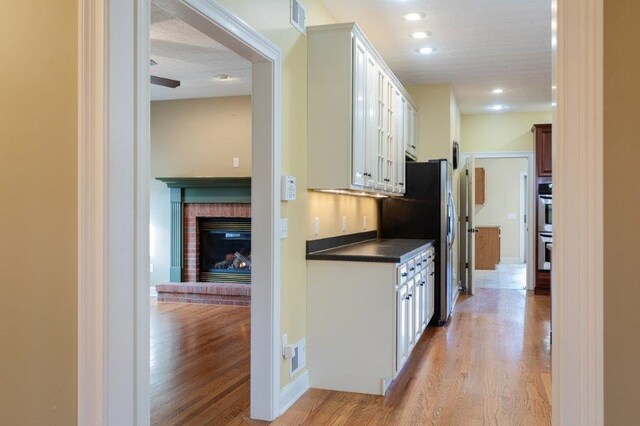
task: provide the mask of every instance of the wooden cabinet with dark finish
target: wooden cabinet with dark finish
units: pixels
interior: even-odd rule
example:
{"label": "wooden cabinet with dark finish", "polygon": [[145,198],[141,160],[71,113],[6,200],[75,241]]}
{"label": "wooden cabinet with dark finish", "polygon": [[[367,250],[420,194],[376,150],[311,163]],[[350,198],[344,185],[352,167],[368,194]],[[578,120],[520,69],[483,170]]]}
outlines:
{"label": "wooden cabinet with dark finish", "polygon": [[475,205],[484,205],[486,201],[486,176],[484,168],[475,168]]}
{"label": "wooden cabinet with dark finish", "polygon": [[535,124],[532,128],[534,135],[536,157],[537,175],[540,177],[548,177],[552,176],[552,124]]}
{"label": "wooden cabinet with dark finish", "polygon": [[478,226],[475,245],[475,269],[480,270],[496,270],[496,264],[500,263],[500,227],[496,226]]}
{"label": "wooden cabinet with dark finish", "polygon": [[[552,124],[534,124],[531,130],[534,136],[536,163],[536,201],[539,196],[538,192],[540,184],[552,182]],[[549,295],[551,292],[551,275],[549,270],[541,270],[538,266],[538,262],[540,239],[540,232],[545,231],[539,228],[538,223],[538,208],[536,208],[536,219],[534,222],[536,231],[535,238],[535,285],[534,290],[535,294]]]}

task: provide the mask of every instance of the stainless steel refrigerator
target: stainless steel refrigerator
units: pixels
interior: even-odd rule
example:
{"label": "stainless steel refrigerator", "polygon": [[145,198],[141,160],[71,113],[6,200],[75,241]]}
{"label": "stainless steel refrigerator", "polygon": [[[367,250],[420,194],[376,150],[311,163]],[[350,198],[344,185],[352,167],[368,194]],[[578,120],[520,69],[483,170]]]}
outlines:
{"label": "stainless steel refrigerator", "polygon": [[445,159],[425,162],[407,162],[406,167],[406,190],[404,198],[390,198],[382,200],[381,233],[383,238],[434,239],[436,258],[435,267],[435,312],[431,324],[443,325],[448,321],[453,307],[454,293],[457,289],[453,281],[453,245],[455,237],[456,218],[454,198],[452,191],[452,165]]}

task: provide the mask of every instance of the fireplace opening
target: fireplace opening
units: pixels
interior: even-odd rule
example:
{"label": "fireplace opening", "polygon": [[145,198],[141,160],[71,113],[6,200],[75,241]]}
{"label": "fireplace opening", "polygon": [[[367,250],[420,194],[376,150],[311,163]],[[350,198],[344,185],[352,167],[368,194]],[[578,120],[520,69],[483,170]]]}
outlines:
{"label": "fireplace opening", "polygon": [[200,281],[207,282],[232,283],[251,283],[251,218],[198,218],[199,236],[199,263]]}

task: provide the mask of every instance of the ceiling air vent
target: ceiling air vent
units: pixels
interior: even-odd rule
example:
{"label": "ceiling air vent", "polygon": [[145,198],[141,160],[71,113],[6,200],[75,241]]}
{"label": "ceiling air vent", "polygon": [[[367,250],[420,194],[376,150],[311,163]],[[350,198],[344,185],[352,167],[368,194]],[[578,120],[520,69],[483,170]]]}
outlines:
{"label": "ceiling air vent", "polygon": [[291,13],[290,20],[291,24],[303,34],[305,34],[306,30],[306,10],[302,4],[297,0],[291,0]]}

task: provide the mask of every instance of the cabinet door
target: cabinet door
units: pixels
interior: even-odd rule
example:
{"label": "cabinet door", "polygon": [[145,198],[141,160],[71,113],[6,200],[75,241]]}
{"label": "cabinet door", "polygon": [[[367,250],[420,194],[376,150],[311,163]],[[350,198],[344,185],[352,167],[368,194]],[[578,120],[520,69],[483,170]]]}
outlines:
{"label": "cabinet door", "polygon": [[423,282],[423,276],[422,271],[416,274],[414,279],[415,287],[413,301],[413,328],[414,340],[416,344],[422,334],[423,326],[423,322],[422,318],[423,314],[423,304],[425,292]]}
{"label": "cabinet door", "polygon": [[407,321],[408,346],[408,354],[412,350],[416,342],[415,337],[414,323],[415,307],[414,301],[415,295],[415,281],[413,278],[407,282],[408,289],[407,310],[407,316],[406,323]]}
{"label": "cabinet door", "polygon": [[434,315],[435,297],[435,264],[433,261],[429,266],[429,273],[427,277],[427,299],[428,303],[427,324]]}
{"label": "cabinet door", "polygon": [[408,288],[407,284],[403,284],[396,292],[396,371],[400,370],[404,364],[409,354],[409,350],[408,317],[408,309],[410,298],[408,295]]}
{"label": "cabinet door", "polygon": [[416,156],[416,135],[417,137],[416,128],[416,114],[414,109],[412,105],[407,101],[405,105],[405,127],[405,149],[406,153],[415,158]]}
{"label": "cabinet door", "polygon": [[386,84],[386,76],[381,68],[376,67],[377,78],[376,85],[377,107],[377,123],[378,129],[375,148],[375,154],[376,162],[374,174],[375,185],[376,189],[384,190],[386,183],[385,179],[386,157],[386,135],[387,131],[386,126],[386,116],[385,112],[386,108],[385,102]]}
{"label": "cabinet door", "polygon": [[396,176],[395,171],[395,160],[396,154],[395,143],[395,123],[394,112],[395,88],[392,82],[389,78],[386,78],[384,99],[385,109],[385,127],[386,143],[384,148],[385,166],[384,173],[385,191],[392,192],[395,190],[395,180]]}
{"label": "cabinet door", "polygon": [[378,85],[378,68],[374,59],[371,55],[367,54],[366,71],[366,86],[365,101],[367,110],[366,123],[366,132],[365,155],[366,160],[365,167],[365,186],[369,188],[375,188],[377,180],[376,172],[377,168],[377,143],[379,134]]}
{"label": "cabinet door", "polygon": [[394,98],[395,124],[395,147],[396,151],[395,166],[395,192],[402,194],[405,192],[404,188],[405,184],[405,162],[404,125],[404,105],[406,101],[398,89],[396,89]]}
{"label": "cabinet door", "polygon": [[428,283],[428,279],[429,269],[425,268],[421,276],[420,281],[418,284],[421,288],[420,301],[420,312],[419,316],[420,334],[423,332],[427,325],[429,320],[429,302]]}
{"label": "cabinet door", "polygon": [[367,81],[366,77],[367,69],[367,53],[365,47],[358,39],[353,37],[353,120],[352,129],[353,133],[352,152],[352,184],[356,186],[365,186],[366,160],[366,143],[367,139],[366,130],[367,109],[366,96]]}
{"label": "cabinet door", "polygon": [[538,176],[552,176],[552,128],[550,123],[546,125],[535,125],[535,138],[536,148],[537,166]]}

